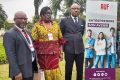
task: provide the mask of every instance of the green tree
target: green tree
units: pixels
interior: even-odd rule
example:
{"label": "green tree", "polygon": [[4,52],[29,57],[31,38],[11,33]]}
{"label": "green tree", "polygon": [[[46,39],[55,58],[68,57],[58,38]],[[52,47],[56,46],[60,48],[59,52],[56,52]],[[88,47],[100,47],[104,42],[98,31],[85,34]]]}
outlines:
{"label": "green tree", "polygon": [[[80,3],[81,5],[85,3],[87,1],[85,0],[50,0],[50,4],[52,5],[50,5],[52,9],[53,13],[54,19],[56,19],[56,17],[58,10],[61,10],[62,11],[60,6],[62,1],[64,1],[65,5],[64,4],[65,10],[64,11],[66,12],[63,12],[65,16],[66,14],[66,16],[69,15],[69,10],[70,6],[74,1]],[[34,18],[35,21],[39,19],[39,15],[38,12],[40,4],[44,1],[42,0],[34,0],[35,14],[35,18],[34,16],[35,20]]]}
{"label": "green tree", "polygon": [[8,23],[10,22],[6,21],[5,20],[4,25],[5,30],[9,30],[13,25],[13,23]]}
{"label": "green tree", "polygon": [[33,18],[36,18],[37,21],[39,18],[39,7],[43,1],[44,0],[34,0],[34,4],[35,12],[35,17]]}
{"label": "green tree", "polygon": [[[64,11],[63,12],[65,16],[68,16],[69,14],[69,9],[71,5],[73,2],[78,2],[82,7],[84,3],[85,5],[86,0],[51,0],[51,7],[53,12],[54,20],[56,17],[58,9],[59,10]],[[64,10],[61,10],[61,7],[60,6],[62,1],[64,1]],[[82,10],[83,12],[83,7]]]}
{"label": "green tree", "polygon": [[117,11],[118,9],[117,13],[117,17],[120,21],[120,0],[118,0],[118,7]]}
{"label": "green tree", "polygon": [[57,11],[60,10],[60,4],[62,0],[51,0],[50,4],[51,2],[51,6],[53,13],[54,19],[56,19]]}
{"label": "green tree", "polygon": [[0,29],[3,28],[4,28],[4,24],[7,19],[7,16],[5,11],[3,10],[2,5],[1,3],[0,6]]}
{"label": "green tree", "polygon": [[[51,0],[51,6],[53,13],[54,19],[56,19],[57,11],[60,10],[63,11],[64,15],[68,15],[69,14],[69,10],[68,9],[72,3],[74,1],[72,0]],[[64,2],[64,6],[63,4],[64,7],[64,10],[61,10],[61,7],[60,7],[62,1]]]}

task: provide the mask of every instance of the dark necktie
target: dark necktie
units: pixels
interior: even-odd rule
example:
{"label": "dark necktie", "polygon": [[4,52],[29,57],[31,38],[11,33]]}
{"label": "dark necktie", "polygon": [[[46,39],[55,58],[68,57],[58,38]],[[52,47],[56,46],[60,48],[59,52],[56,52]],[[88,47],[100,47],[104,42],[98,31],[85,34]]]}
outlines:
{"label": "dark necktie", "polygon": [[77,17],[74,17],[74,21],[76,25],[78,22],[77,21]]}
{"label": "dark necktie", "polygon": [[21,31],[23,32],[26,39],[29,44],[30,44],[30,42],[27,32],[24,30]]}

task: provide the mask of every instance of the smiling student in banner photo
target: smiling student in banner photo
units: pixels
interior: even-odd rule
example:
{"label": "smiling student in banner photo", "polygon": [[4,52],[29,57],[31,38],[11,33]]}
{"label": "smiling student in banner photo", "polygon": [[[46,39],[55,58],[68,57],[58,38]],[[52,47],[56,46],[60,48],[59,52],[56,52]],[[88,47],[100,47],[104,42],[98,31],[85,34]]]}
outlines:
{"label": "smiling student in banner photo", "polygon": [[[105,62],[106,48],[106,43],[105,36],[103,32],[99,32],[97,39],[95,41],[94,50],[95,48],[96,55],[94,65],[93,67],[96,68],[104,68],[105,66],[104,62]],[[100,61],[100,66],[98,65],[99,63]]]}
{"label": "smiling student in banner photo", "polygon": [[94,59],[95,52],[94,49],[95,40],[92,36],[92,31],[93,30],[89,29],[87,31],[87,36],[85,40],[85,68],[92,68],[93,67]]}
{"label": "smiling student in banner photo", "polygon": [[116,31],[114,27],[111,27],[110,30],[110,34],[107,40],[108,43],[107,48],[108,46],[107,51],[107,67],[110,68],[116,68],[116,38],[115,31]]}

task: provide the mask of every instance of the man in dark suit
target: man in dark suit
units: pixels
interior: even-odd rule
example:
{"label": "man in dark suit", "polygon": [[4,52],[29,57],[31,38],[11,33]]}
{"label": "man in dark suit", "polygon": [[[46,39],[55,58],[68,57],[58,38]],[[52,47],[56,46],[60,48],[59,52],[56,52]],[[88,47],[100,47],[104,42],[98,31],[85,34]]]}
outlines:
{"label": "man in dark suit", "polygon": [[60,25],[63,36],[65,38],[66,42],[65,46],[64,44],[65,61],[66,61],[65,66],[65,80],[71,80],[72,71],[74,60],[76,64],[77,76],[77,80],[82,80],[83,74],[83,70],[84,54],[84,50],[83,39],[82,39],[84,32],[85,25],[85,21],[81,19],[78,17],[80,12],[80,5],[77,3],[73,3],[70,8],[70,11],[71,15],[61,20]]}
{"label": "man in dark suit", "polygon": [[8,59],[9,65],[10,76],[12,79],[13,80],[33,80],[33,73],[38,70],[36,61],[35,56],[35,51],[33,46],[31,37],[30,35],[25,29],[27,22],[27,17],[25,13],[21,11],[19,11],[15,13],[14,19],[15,25],[9,30],[4,34],[3,38],[3,42],[6,54]]}

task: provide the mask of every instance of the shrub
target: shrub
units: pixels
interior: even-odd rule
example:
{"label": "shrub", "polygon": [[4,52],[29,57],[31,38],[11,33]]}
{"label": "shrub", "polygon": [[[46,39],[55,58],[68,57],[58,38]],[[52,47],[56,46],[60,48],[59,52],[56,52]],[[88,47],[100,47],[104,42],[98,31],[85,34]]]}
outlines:
{"label": "shrub", "polygon": [[4,26],[5,30],[9,30],[11,27],[12,29],[13,23],[11,22],[5,21],[5,22]]}
{"label": "shrub", "polygon": [[27,28],[30,32],[32,28],[33,27],[33,23],[29,22],[28,21]]}
{"label": "shrub", "polygon": [[0,64],[4,64],[8,63],[7,59],[3,45],[1,36],[0,38]]}

